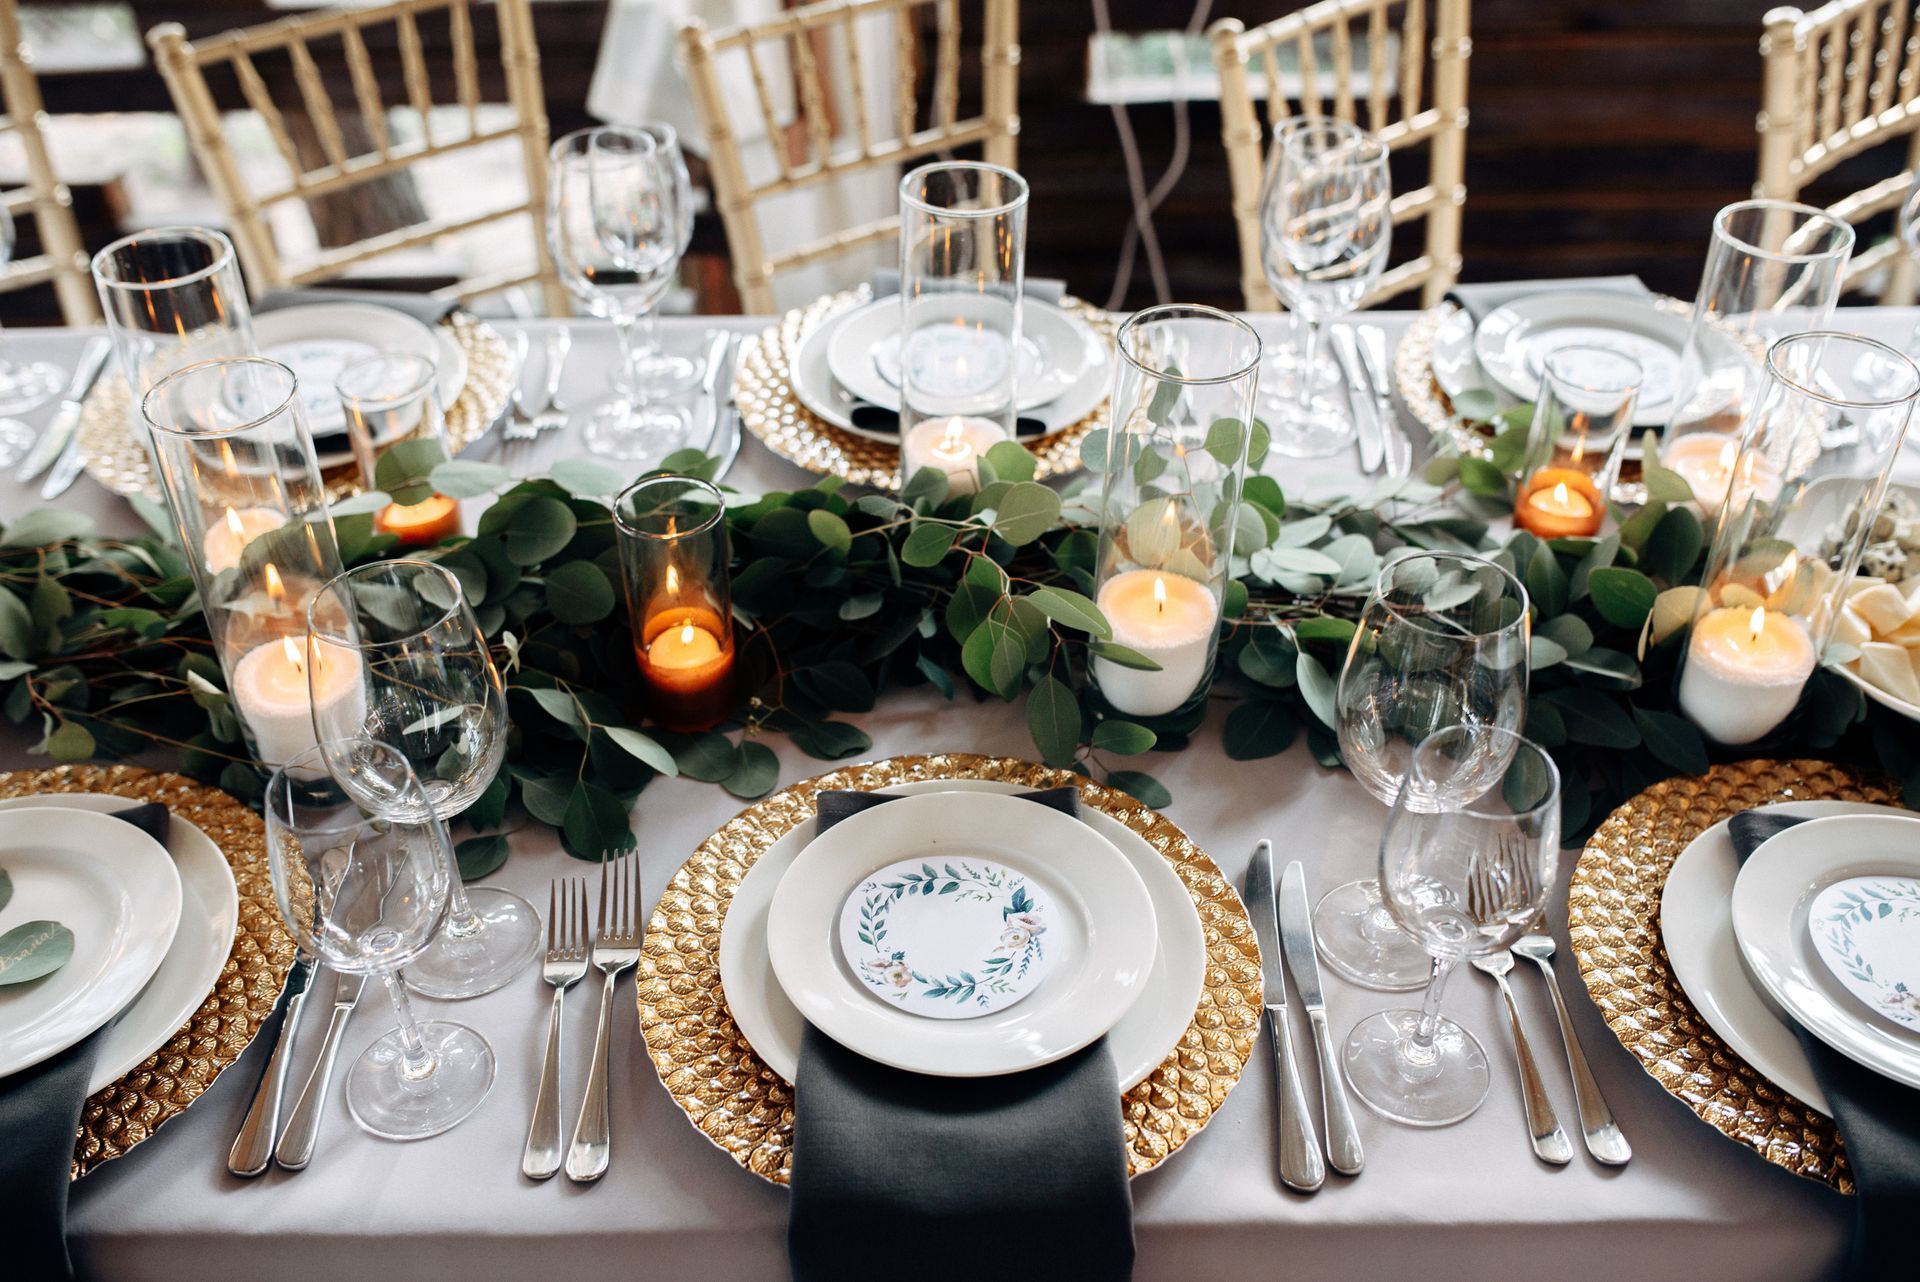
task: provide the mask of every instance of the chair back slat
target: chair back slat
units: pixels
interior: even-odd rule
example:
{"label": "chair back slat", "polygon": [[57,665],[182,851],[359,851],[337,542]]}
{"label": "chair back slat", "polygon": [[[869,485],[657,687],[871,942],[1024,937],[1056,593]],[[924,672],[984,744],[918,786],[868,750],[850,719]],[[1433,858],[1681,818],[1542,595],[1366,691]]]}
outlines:
{"label": "chair back slat", "polygon": [[[400,0],[380,7],[318,11],[190,42],[179,24],[162,24],[147,36],[196,155],[227,211],[236,244],[255,290],[331,279],[387,255],[506,220],[525,221],[532,231],[533,268],[470,274],[444,291],[464,301],[525,277],[538,281],[546,310],[563,315],[570,307],[545,246],[545,160],[547,128],[529,0],[499,0],[495,6],[507,109],[483,116],[481,76],[470,0]],[[425,160],[490,144],[518,141],[526,191],[515,202],[453,217],[425,218],[318,252],[292,267],[285,260],[269,215],[277,205],[336,197],[373,181],[396,178]],[[231,75],[242,100],[262,121],[289,173],[284,184],[266,186],[240,165],[209,78],[211,70]],[[381,31],[396,53],[407,105],[418,118],[419,140],[397,141],[367,33]],[[421,18],[444,21],[451,61],[438,71],[449,78],[465,127],[435,121],[434,70],[428,62]],[[344,63],[354,119],[343,119],[328,88],[322,58]],[[273,89],[284,68],[290,68],[295,100],[282,106]],[[318,155],[303,153],[298,136],[304,133]]]}
{"label": "chair back slat", "polygon": [[[1215,23],[1209,31],[1221,85],[1222,136],[1227,153],[1246,307],[1269,311],[1279,305],[1265,279],[1260,250],[1260,200],[1268,132],[1294,114],[1327,114],[1358,123],[1364,98],[1366,126],[1395,154],[1423,146],[1427,153],[1423,187],[1402,193],[1392,202],[1395,225],[1422,224],[1414,255],[1385,273],[1366,303],[1418,288],[1426,305],[1436,303],[1457,278],[1460,260],[1460,212],[1465,199],[1464,142],[1467,125],[1467,61],[1470,56],[1470,0],[1320,0],[1306,8],[1250,30],[1233,18]],[[1266,131],[1261,127],[1248,68],[1256,59],[1266,78]],[[1367,80],[1363,92],[1354,82],[1362,67]],[[1428,5],[1433,7],[1430,39]]]}
{"label": "chair back slat", "polygon": [[16,220],[30,216],[41,247],[39,253],[11,260],[0,273],[0,291],[11,291],[52,283],[64,320],[72,326],[97,323],[100,313],[68,188],[57,179],[45,139],[46,112],[29,51],[21,38],[16,0],[0,0],[0,105],[6,114],[0,120],[0,135],[10,134],[18,139],[26,164],[27,186],[0,194],[0,201]]}
{"label": "chair back slat", "polygon": [[855,35],[851,10],[843,10],[841,23],[843,46],[847,53],[849,65],[849,83],[853,101],[856,136],[862,154],[871,152],[873,144],[871,119],[869,114],[860,42]]}
{"label": "chair back slat", "polygon": [[935,128],[951,131],[957,119],[959,92],[960,54],[960,17],[956,0],[936,0],[937,47],[935,93]]}
{"label": "chair back slat", "polygon": [[801,111],[807,135],[810,159],[816,164],[825,163],[832,150],[833,129],[815,47],[815,33],[808,32],[797,36],[792,43],[795,60],[796,77],[799,83]]}

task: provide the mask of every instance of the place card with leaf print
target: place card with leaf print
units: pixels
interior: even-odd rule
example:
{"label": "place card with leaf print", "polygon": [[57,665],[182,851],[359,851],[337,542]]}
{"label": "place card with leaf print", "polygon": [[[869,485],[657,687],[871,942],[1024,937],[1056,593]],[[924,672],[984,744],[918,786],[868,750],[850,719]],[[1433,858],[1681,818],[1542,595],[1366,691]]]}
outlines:
{"label": "place card with leaf print", "polygon": [[1881,875],[1849,878],[1827,886],[1812,900],[1808,921],[1816,954],[1840,983],[1876,1013],[1912,1031],[1920,1032],[1920,879]]}

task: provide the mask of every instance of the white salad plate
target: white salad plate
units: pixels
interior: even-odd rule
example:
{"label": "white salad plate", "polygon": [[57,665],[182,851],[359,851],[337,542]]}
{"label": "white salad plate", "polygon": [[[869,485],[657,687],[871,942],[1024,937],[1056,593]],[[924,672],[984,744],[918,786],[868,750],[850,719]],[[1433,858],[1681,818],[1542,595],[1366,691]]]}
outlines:
{"label": "white salad plate", "polygon": [[[296,375],[301,402],[307,414],[309,430],[317,437],[344,432],[345,420],[334,385],[338,374],[350,363],[380,354],[417,355],[435,361],[440,406],[451,406],[466,382],[467,356],[445,327],[430,326],[402,313],[372,304],[328,303],[283,308],[257,316],[253,320],[254,340],[261,354],[289,366]],[[321,467],[338,466],[353,461],[350,450],[320,449],[318,460]]]}
{"label": "white salad plate", "polygon": [[[238,922],[238,895],[231,867],[217,845],[201,830],[177,814],[172,817],[166,847],[179,874],[182,896],[179,924],[172,943],[154,975],[107,1032],[98,1051],[88,1090],[89,1095],[119,1079],[165,1045],[188,1021],[214,989],[230,955]],[[113,794],[67,793],[0,800],[0,811],[55,808],[110,814],[140,803]]]}
{"label": "white salad plate", "polygon": [[82,810],[50,807],[0,814],[0,864],[12,881],[12,897],[0,916],[0,935],[30,920],[52,920],[70,929],[75,940],[70,958],[59,969],[39,979],[0,987],[0,1077],[34,1065],[74,1045],[116,1016],[158,970],[176,934],[182,907],[181,881],[165,848],[144,833],[115,819]]}
{"label": "white salad plate", "polygon": [[[912,846],[879,844],[867,836],[838,886],[803,871],[814,886],[812,908],[788,904],[803,882],[787,876],[813,841],[813,821],[798,825],[758,859],[736,891],[721,937],[721,977],[739,1030],[771,1068],[791,1082],[796,1075],[805,1025],[820,1007],[833,1027],[814,1018],[823,1031],[875,1060],[935,1076],[979,1076],[1015,1071],[1059,1059],[1106,1033],[1123,1088],[1147,1078],[1179,1041],[1200,998],[1206,961],[1199,920],[1179,877],[1145,841],[1108,816],[1090,811],[1077,821],[1024,800],[1007,810],[1018,787],[989,781],[935,780],[885,790],[965,818],[936,827],[914,809],[892,820]],[[867,874],[899,859],[939,851],[941,864],[964,845],[967,852],[1026,871],[1062,910],[1047,935],[1052,971],[1029,997],[997,1013],[964,1020],[933,1020],[895,1010],[865,990],[839,956],[834,927],[844,898]],[[795,935],[802,957],[794,985],[821,998],[804,1012],[773,962],[774,918],[783,911],[821,914]],[[859,1045],[835,1035],[841,1026],[853,1026]],[[905,800],[855,818],[898,811]],[[1098,871],[1084,895],[1081,881]],[[1098,911],[1098,929],[1086,929]]]}
{"label": "white salad plate", "polygon": [[1920,818],[1889,815],[1845,815],[1818,819],[1790,828],[1769,839],[1745,862],[1736,881],[1731,906],[1734,932],[1742,955],[1760,986],[1808,1030],[1829,1046],[1866,1067],[1911,1087],[1920,1088],[1920,1034],[1885,1017],[1838,982],[1815,952],[1809,912],[1831,885],[1861,878],[1920,878]]}
{"label": "white salad plate", "polygon": [[[1661,936],[1674,972],[1685,994],[1716,1034],[1766,1078],[1826,1116],[1831,1112],[1795,1031],[1755,985],[1742,960],[1733,929],[1730,903],[1741,865],[1725,820],[1700,833],[1673,862],[1663,891],[1660,912]],[[1898,808],[1844,801],[1805,801],[1766,806],[1767,813],[1807,819],[1844,815],[1909,815]]]}

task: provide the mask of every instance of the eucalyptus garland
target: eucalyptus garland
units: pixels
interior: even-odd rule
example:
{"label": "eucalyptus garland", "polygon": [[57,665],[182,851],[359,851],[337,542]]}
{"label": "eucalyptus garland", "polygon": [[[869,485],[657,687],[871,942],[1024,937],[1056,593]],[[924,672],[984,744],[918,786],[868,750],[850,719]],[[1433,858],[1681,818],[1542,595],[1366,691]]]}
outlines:
{"label": "eucalyptus garland", "polygon": [[[1490,423],[1491,457],[1440,457],[1422,478],[1304,483],[1290,497],[1273,477],[1252,473],[1244,485],[1212,699],[1186,723],[1147,725],[1105,713],[1086,687],[1091,657],[1144,667],[1152,662],[1118,644],[1094,599],[1095,509],[1104,444],[1087,442],[1088,472],[1059,490],[1033,481],[1033,457],[1009,442],[987,454],[978,493],[952,494],[942,473],[923,469],[897,494],[843,495],[834,479],[803,490],[732,499],[728,514],[746,695],[735,722],[706,735],[675,735],[650,727],[627,694],[640,688],[623,603],[609,500],[620,479],[601,465],[575,459],[517,484],[493,465],[388,453],[375,492],[334,509],[347,565],[392,554],[393,539],[374,533],[371,511],[437,489],[458,498],[490,498],[474,533],[425,552],[459,577],[506,679],[511,727],[506,766],[465,819],[482,835],[460,843],[463,873],[482,876],[506,857],[502,828],[524,813],[559,830],[567,851],[587,859],[632,846],[631,808],[653,777],[678,773],[754,799],[780,782],[773,734],[824,762],[861,756],[872,740],[851,721],[897,687],[928,686],[949,700],[1022,699],[1039,758],[1102,779],[1154,807],[1171,800],[1141,758],[1184,748],[1216,708],[1226,755],[1244,763],[1272,758],[1301,738],[1322,767],[1342,765],[1332,727],[1335,681],[1368,590],[1384,560],[1414,548],[1489,554],[1525,582],[1534,605],[1529,733],[1561,763],[1568,837],[1582,835],[1622,799],[1669,774],[1703,772],[1714,754],[1673,705],[1673,669],[1707,538],[1681,478],[1646,460],[1650,502],[1604,538],[1542,541],[1522,531],[1494,542],[1487,520],[1508,510],[1518,416]],[[161,750],[185,773],[255,799],[262,775],[246,754],[185,562],[163,509],[133,500],[150,533],[131,539],[99,538],[87,517],[55,508],[31,512],[0,528],[0,713],[38,735],[33,750],[65,763]],[[1816,674],[1790,740],[1743,751],[1867,761],[1898,778],[1909,800],[1920,802],[1920,760],[1912,727],[1824,668]],[[661,470],[709,475],[714,460],[683,452]]]}

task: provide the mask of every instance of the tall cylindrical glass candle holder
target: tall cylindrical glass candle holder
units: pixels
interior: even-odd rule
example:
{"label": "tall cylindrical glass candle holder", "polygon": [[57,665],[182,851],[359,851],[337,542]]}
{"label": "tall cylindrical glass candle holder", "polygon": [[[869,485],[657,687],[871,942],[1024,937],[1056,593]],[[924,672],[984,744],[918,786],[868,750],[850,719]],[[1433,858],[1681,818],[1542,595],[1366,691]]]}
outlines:
{"label": "tall cylindrical glass candle holder", "polygon": [[149,390],[171,373],[200,362],[256,354],[250,309],[233,244],[221,232],[200,227],[164,227],[140,231],[109,244],[92,258],[92,273],[121,371],[130,389],[131,403],[137,410]]}
{"label": "tall cylindrical glass candle holder", "polygon": [[[315,745],[312,699],[363,700],[359,660],[349,649],[323,643],[307,649],[307,607],[319,589],[342,570],[337,541],[292,370],[264,357],[238,357],[198,363],[166,375],[146,394],[142,411],[150,427],[162,488],[201,599],[212,639],[246,743],[258,761],[277,767]],[[315,679],[309,692],[309,663]]]}
{"label": "tall cylindrical glass candle holder", "polygon": [[1102,483],[1096,579],[1097,601],[1112,628],[1112,641],[1153,664],[1149,671],[1127,656],[1094,656],[1091,680],[1107,710],[1132,719],[1160,720],[1169,726],[1190,720],[1200,709],[1209,689],[1250,440],[1261,341],[1248,323],[1220,310],[1173,304],[1138,312],[1120,327],[1116,341],[1119,354]]}
{"label": "tall cylindrical glass candle holder", "polygon": [[882,367],[897,358],[901,405],[900,425],[904,480],[922,465],[942,469],[954,490],[971,490],[977,483],[977,460],[998,440],[1012,439],[1019,383],[1040,375],[1038,356],[1021,342],[1021,313],[1028,186],[1016,172],[988,164],[956,162],[921,166],[901,179],[900,293],[901,325],[898,353],[875,352]]}
{"label": "tall cylindrical glass candle holder", "polygon": [[613,509],[626,597],[646,712],[663,728],[678,732],[704,731],[721,723],[738,708],[730,598],[730,558],[723,497],[714,486],[692,477],[665,475],[641,479],[617,496]]}
{"label": "tall cylindrical glass candle holder", "polygon": [[[1730,746],[1754,743],[1771,737],[1790,719],[1839,622],[1920,390],[1920,369],[1895,349],[1863,337],[1832,331],[1783,337],[1768,350],[1765,388],[1735,454],[1677,679],[1679,708],[1711,739]],[[1844,423],[1848,445],[1822,449]]]}
{"label": "tall cylindrical glass candle holder", "polygon": [[1514,511],[1514,524],[1544,539],[1597,535],[1605,522],[1607,505],[1629,434],[1644,373],[1641,363],[1626,355],[1604,347],[1572,345],[1555,350],[1545,359]]}

